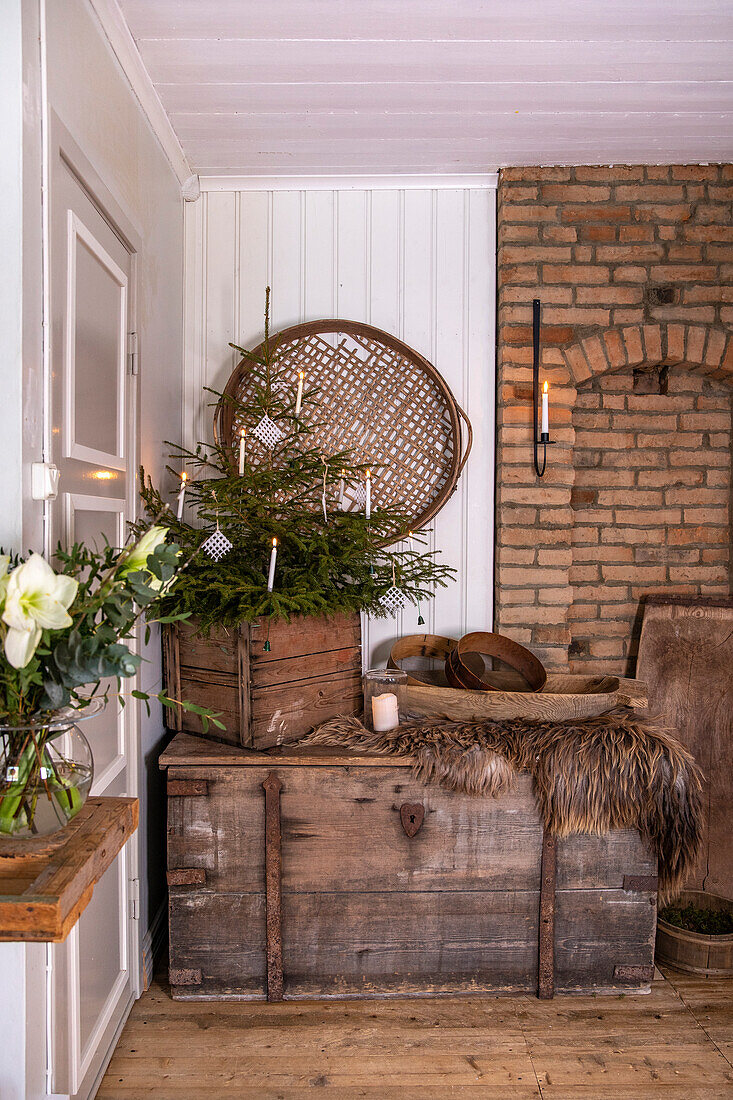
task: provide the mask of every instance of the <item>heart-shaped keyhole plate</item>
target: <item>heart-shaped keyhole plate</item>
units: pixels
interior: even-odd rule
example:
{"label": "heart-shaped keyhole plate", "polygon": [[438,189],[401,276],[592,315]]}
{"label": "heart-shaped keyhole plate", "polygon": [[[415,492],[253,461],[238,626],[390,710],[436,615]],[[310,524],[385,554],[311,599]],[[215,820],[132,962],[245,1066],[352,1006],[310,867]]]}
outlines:
{"label": "heart-shaped keyhole plate", "polygon": [[405,832],[408,837],[414,837],[420,829],[423,823],[424,817],[424,806],[419,803],[404,803],[400,808],[400,816],[402,825]]}

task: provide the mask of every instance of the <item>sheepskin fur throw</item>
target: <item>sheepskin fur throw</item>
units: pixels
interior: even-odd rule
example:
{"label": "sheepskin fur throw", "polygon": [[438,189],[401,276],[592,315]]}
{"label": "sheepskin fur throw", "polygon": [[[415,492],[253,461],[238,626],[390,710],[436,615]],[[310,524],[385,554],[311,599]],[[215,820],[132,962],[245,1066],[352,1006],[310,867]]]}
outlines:
{"label": "sheepskin fur throw", "polygon": [[540,815],[547,830],[561,837],[575,832],[604,834],[613,829],[637,828],[650,842],[659,860],[659,897],[665,902],[679,892],[698,852],[702,828],[702,776],[692,756],[679,743],[668,728],[624,709],[596,718],[558,722],[528,722],[523,720],[471,723],[421,720],[409,722],[388,733],[371,733],[356,717],[331,720],[314,731],[300,744],[340,746],[413,758],[415,778],[473,795],[499,796],[512,786],[517,771],[530,771]]}

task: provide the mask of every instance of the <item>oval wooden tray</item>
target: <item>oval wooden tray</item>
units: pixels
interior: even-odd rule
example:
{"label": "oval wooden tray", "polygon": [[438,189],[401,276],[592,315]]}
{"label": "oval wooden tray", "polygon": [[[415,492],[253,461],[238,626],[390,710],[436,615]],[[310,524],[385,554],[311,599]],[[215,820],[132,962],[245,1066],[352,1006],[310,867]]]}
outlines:
{"label": "oval wooden tray", "polygon": [[538,721],[554,721],[599,716],[621,705],[644,709],[647,705],[647,684],[627,678],[548,673],[546,685],[541,692],[498,690],[488,692],[456,689],[420,683],[407,683],[407,709],[410,714],[428,717],[442,717],[462,721],[501,720],[521,718]]}

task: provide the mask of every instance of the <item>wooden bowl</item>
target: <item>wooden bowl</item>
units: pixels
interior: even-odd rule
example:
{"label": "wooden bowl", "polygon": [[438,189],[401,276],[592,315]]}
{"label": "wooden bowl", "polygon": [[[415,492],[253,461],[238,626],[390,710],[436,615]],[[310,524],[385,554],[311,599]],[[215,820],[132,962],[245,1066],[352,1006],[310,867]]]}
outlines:
{"label": "wooden bowl", "polygon": [[599,716],[621,705],[644,709],[647,705],[647,685],[640,681],[625,678],[549,673],[543,689],[537,692],[511,690],[512,677],[503,673],[488,673],[495,690],[488,691],[466,690],[423,684],[408,683],[406,690],[406,707],[411,715],[462,721],[525,719],[533,721],[559,721]]}

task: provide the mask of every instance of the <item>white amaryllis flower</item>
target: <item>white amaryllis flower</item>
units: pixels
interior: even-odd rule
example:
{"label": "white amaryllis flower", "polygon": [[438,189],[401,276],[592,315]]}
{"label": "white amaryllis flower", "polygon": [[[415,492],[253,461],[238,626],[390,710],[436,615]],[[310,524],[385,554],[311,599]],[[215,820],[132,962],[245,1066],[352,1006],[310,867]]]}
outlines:
{"label": "white amaryllis flower", "polygon": [[144,533],[124,561],[120,570],[120,575],[124,576],[128,573],[146,569],[148,557],[154,553],[155,549],[165,541],[169,530],[162,526],[153,526]]}
{"label": "white amaryllis flower", "polygon": [[10,664],[17,668],[23,668],[28,664],[40,641],[42,629],[59,630],[68,627],[72,622],[67,610],[74,600],[78,587],[78,581],[68,576],[56,574],[42,556],[34,553],[26,562],[18,566],[10,573],[7,583],[5,605],[1,619],[9,627],[5,640],[5,654]]}

